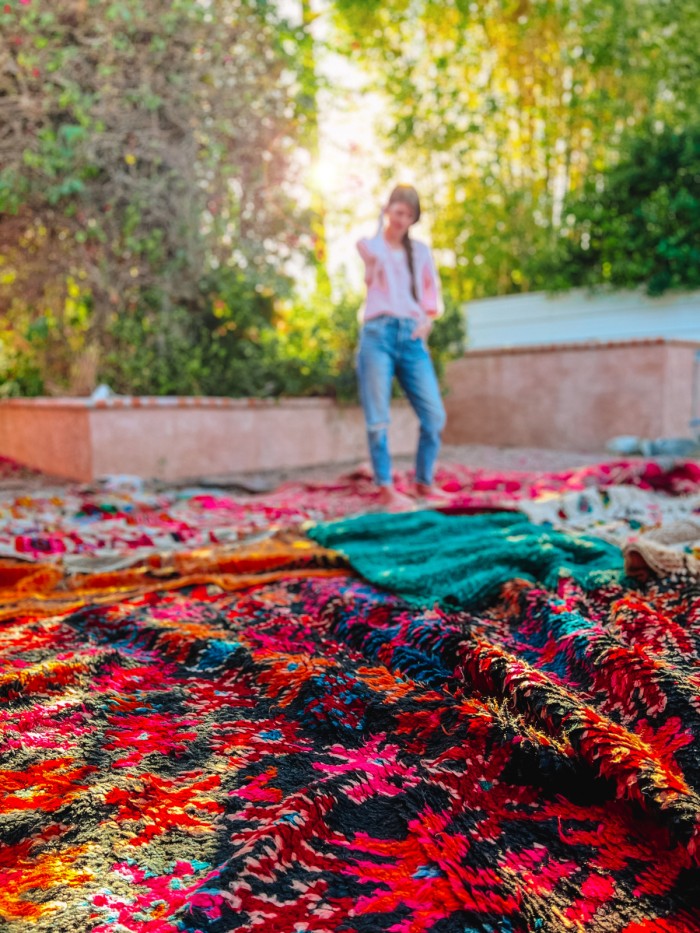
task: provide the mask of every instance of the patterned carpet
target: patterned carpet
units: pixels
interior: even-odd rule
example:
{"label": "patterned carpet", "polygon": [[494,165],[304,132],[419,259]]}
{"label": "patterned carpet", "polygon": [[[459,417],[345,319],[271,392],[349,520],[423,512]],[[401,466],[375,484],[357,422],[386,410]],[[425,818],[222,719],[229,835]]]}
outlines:
{"label": "patterned carpet", "polygon": [[[630,579],[619,547],[598,538],[534,524],[518,512],[465,515],[421,512],[348,518],[299,531],[311,500],[323,504],[321,487],[298,499],[291,530],[278,517],[263,539],[250,540],[250,516],[269,515],[291,491],[235,505],[246,510],[245,533],[222,544],[150,552],[129,568],[81,574],[56,561],[0,561],[0,928],[10,930],[164,933],[244,931],[291,933],[501,933],[577,931],[615,933],[700,933],[700,581],[690,575]],[[700,480],[691,463],[670,471],[638,466],[626,478],[656,476],[654,492],[697,494]],[[552,479],[531,476],[505,492],[511,506],[542,483],[552,493]],[[48,513],[26,507],[36,535],[49,529]],[[455,510],[474,504],[474,478]],[[67,538],[72,530],[54,523],[51,533]],[[325,512],[342,513],[337,494]]]}

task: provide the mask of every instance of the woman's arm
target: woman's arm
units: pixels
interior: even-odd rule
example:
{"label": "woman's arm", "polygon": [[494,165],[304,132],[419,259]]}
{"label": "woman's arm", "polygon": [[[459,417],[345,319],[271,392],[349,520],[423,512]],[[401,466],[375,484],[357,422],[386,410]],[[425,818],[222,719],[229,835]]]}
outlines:
{"label": "woman's arm", "polygon": [[377,231],[373,237],[364,237],[357,241],[356,247],[365,264],[365,282],[368,286],[373,279],[381,247],[381,239],[383,235],[384,219],[384,209],[382,209],[379,216]]}
{"label": "woman's arm", "polygon": [[434,261],[431,250],[426,247],[427,254],[422,269],[422,293],[421,304],[426,314],[433,319],[442,315],[444,311],[441,282]]}
{"label": "woman's arm", "polygon": [[378,260],[376,256],[367,249],[363,241],[358,241],[357,247],[365,264],[365,271],[364,280],[366,285],[370,285],[374,277]]}

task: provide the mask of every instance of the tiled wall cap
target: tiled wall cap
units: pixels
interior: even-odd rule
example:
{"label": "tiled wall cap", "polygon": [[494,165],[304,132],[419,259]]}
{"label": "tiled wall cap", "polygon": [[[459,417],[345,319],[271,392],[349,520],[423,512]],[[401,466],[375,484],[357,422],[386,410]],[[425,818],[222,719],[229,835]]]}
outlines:
{"label": "tiled wall cap", "polygon": [[11,407],[24,407],[58,409],[107,410],[138,409],[217,408],[221,409],[280,408],[332,408],[337,404],[333,399],[322,397],[284,398],[279,399],[211,397],[207,396],[116,396],[96,400],[89,397],[42,397],[0,399],[0,405]]}

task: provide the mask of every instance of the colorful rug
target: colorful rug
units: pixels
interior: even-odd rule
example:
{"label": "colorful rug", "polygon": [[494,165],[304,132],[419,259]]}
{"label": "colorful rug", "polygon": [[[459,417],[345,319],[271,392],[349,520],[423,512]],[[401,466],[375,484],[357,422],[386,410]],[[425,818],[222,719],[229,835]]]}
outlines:
{"label": "colorful rug", "polygon": [[[153,553],[138,566],[102,573],[69,573],[55,562],[4,562],[0,577],[0,929],[45,933],[222,933],[257,930],[278,933],[561,933],[700,933],[700,583],[689,576],[631,580],[624,574],[621,549],[603,540],[544,528],[516,513],[461,516],[415,513],[394,516],[370,515],[310,528],[315,541],[267,527],[264,538],[246,543],[247,517],[223,546],[209,540],[204,547]],[[689,494],[687,471],[677,482],[664,479],[670,492]],[[522,484],[531,492],[543,479],[533,476]]]}
{"label": "colorful rug", "polygon": [[[329,520],[377,509],[375,490],[370,478],[361,472],[342,476],[332,483],[287,483],[275,492],[261,496],[233,495],[218,489],[188,488],[160,490],[135,487],[58,487],[0,496],[0,558],[60,563],[75,573],[134,566],[154,555],[240,544],[266,533],[303,526],[305,522]],[[607,522],[611,516],[603,509],[591,514],[592,492],[625,489],[648,494],[643,518],[653,524],[662,519],[669,500],[700,493],[700,465],[690,461],[664,466],[654,461],[637,460],[609,463],[555,473],[498,472],[446,465],[437,472],[437,484],[448,499],[448,507],[454,510],[518,507],[521,503],[540,508],[542,514],[530,516],[536,521],[552,521],[552,498],[559,496],[578,496],[576,505],[569,505],[560,517],[563,527],[581,527],[580,515],[588,515],[587,530],[596,522]],[[411,474],[403,473],[396,476],[399,489],[411,489]],[[639,509],[626,517],[639,524]]]}

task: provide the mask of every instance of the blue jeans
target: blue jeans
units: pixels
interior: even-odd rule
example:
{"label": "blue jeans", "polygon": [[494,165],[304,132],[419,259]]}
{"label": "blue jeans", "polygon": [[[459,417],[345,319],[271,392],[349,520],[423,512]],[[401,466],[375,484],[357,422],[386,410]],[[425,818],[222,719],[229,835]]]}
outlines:
{"label": "blue jeans", "polygon": [[435,371],[425,343],[421,338],[412,339],[411,335],[416,326],[414,320],[383,315],[369,320],[362,327],[357,358],[357,369],[360,393],[367,429],[369,449],[376,482],[380,485],[392,485],[391,458],[388,445],[388,430],[393,377],[395,375],[420,421],[420,435],[416,458],[416,483],[432,484],[435,463],[440,447],[440,437],[446,418]]}

